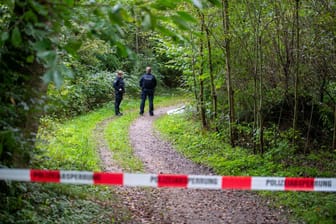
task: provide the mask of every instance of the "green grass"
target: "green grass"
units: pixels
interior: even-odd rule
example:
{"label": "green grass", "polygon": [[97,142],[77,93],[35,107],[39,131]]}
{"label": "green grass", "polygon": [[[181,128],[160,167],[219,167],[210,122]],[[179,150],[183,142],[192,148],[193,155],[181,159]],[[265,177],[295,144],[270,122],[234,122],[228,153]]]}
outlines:
{"label": "green grass", "polygon": [[77,117],[62,123],[56,122],[46,118],[43,120],[39,130],[39,136],[40,140],[38,147],[41,152],[40,156],[36,156],[34,166],[38,165],[42,168],[55,169],[78,170],[90,170],[95,171],[100,170],[99,163],[99,158],[96,149],[96,143],[93,138],[92,133],[97,123],[114,114],[113,104],[108,104],[103,108],[88,114]]}
{"label": "green grass", "polygon": [[[223,137],[214,132],[202,130],[200,124],[187,118],[185,115],[175,115],[173,116],[165,116],[158,119],[154,125],[169,141],[173,142],[177,149],[187,157],[196,162],[213,168],[215,172],[219,175],[268,176],[300,176],[335,177],[335,155],[329,154],[328,156],[320,154],[316,155],[310,155],[302,159],[309,162],[302,166],[302,161],[289,167],[274,161],[272,155],[267,154],[263,157],[259,155],[253,155],[245,149],[237,147],[233,148],[229,145],[223,142]],[[260,194],[271,197],[275,207],[285,206],[293,212],[293,216],[299,220],[303,220],[308,223],[336,223],[336,193],[310,192],[275,192],[261,191]],[[317,168],[308,164],[320,164]]]}
{"label": "green grass", "polygon": [[131,123],[137,118],[138,114],[138,110],[136,110],[137,106],[138,106],[138,102],[130,101],[123,102],[123,107],[125,112],[123,116],[115,118],[114,122],[110,122],[106,129],[104,134],[105,138],[108,143],[109,147],[113,153],[113,160],[122,168],[126,171],[129,172],[143,171],[143,164],[139,159],[134,156],[133,151],[129,139],[128,130]]}

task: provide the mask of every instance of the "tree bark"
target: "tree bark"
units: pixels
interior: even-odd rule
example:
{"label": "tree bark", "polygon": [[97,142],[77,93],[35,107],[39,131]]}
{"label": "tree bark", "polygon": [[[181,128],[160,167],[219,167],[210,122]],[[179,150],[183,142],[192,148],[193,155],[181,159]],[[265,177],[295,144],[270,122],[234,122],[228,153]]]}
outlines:
{"label": "tree bark", "polygon": [[215,85],[214,75],[213,72],[212,55],[211,43],[210,38],[210,34],[209,27],[206,27],[206,35],[207,39],[208,55],[209,71],[211,82],[211,87],[212,105],[213,114],[212,118],[216,119],[217,117],[217,95]]}
{"label": "tree bark", "polygon": [[259,109],[258,107],[259,120],[260,124],[259,125],[260,133],[259,138],[260,144],[259,148],[262,155],[264,152],[264,121],[262,109],[263,109],[263,85],[263,63],[262,56],[263,58],[262,51],[262,40],[260,34],[258,34],[258,55],[257,60],[259,59],[260,62],[259,63],[260,68],[259,69]]}
{"label": "tree bark", "polygon": [[204,69],[203,70],[204,62],[204,49],[203,44],[204,28],[205,30],[204,23],[204,16],[201,12],[201,26],[200,45],[200,52],[201,64],[199,76],[200,88],[200,97],[199,95],[200,103],[200,114],[203,128],[207,128],[207,123],[205,113],[204,93],[204,81],[202,77]]}
{"label": "tree bark", "polygon": [[[332,149],[336,149],[336,105],[335,100],[333,100],[334,102],[334,120],[333,133],[332,148]],[[336,48],[334,48],[334,53],[332,58],[334,59],[335,62],[336,51]],[[336,41],[334,38],[334,41],[333,41],[335,45],[333,46],[336,46]]]}
{"label": "tree bark", "polygon": [[304,149],[304,153],[306,153],[309,143],[310,132],[311,128],[312,120],[314,109],[314,105],[312,101],[311,111],[308,125],[307,132],[306,141]]}
{"label": "tree bark", "polygon": [[336,105],[335,103],[334,110],[334,125],[333,136],[332,149],[336,149]]}
{"label": "tree bark", "polygon": [[230,51],[230,38],[229,33],[230,35],[229,8],[228,10],[229,5],[228,0],[222,0],[222,7],[223,25],[225,36],[226,67],[225,66],[226,74],[226,81],[228,98],[229,110],[229,128],[230,142],[232,147],[236,146],[235,145],[235,139],[234,124],[235,120],[234,101],[234,94],[232,86],[231,74]]}
{"label": "tree bark", "polygon": [[[17,64],[17,66],[13,69],[27,79],[25,80],[18,81],[17,85],[21,86],[22,90],[25,90],[27,99],[24,99],[29,109],[26,113],[24,119],[26,120],[18,127],[22,128],[24,136],[28,139],[33,142],[35,141],[35,135],[38,130],[39,120],[43,112],[41,107],[43,106],[36,102],[42,102],[43,98],[46,94],[47,90],[47,85],[43,82],[41,78],[46,70],[42,63],[36,59],[31,63],[26,63],[26,58],[33,53],[23,47],[17,48],[10,46],[10,51],[17,52],[16,54],[21,58],[17,58],[13,59],[5,58],[14,61],[21,61],[24,63]],[[14,12],[17,17],[18,18],[22,17],[27,9],[22,7],[26,7],[15,2]],[[43,16],[38,17],[40,23],[48,24],[48,18]],[[22,40],[31,40],[32,37],[27,35],[22,31]],[[43,4],[49,4],[48,2]],[[9,65],[12,62],[8,62]]]}
{"label": "tree bark", "polygon": [[[16,45],[10,41],[4,42],[1,50],[0,71],[0,75],[4,90],[0,92],[1,106],[3,107],[1,113],[4,116],[9,116],[5,123],[1,122],[0,127],[0,138],[4,140],[1,144],[0,161],[2,165],[18,167],[25,167],[29,164],[31,155],[34,150],[35,143],[40,117],[43,112],[43,105],[45,98],[47,87],[43,82],[41,78],[45,71],[44,65],[35,58],[32,62],[27,62],[27,58],[36,54],[29,43],[33,43],[37,41],[35,37],[22,31],[26,29],[27,22],[23,19],[19,21],[18,18],[23,18],[26,12],[30,9],[30,5],[22,2],[13,1],[12,17],[8,19],[8,32],[13,32],[14,28],[20,30],[20,44]],[[48,17],[40,15],[36,17],[36,22],[30,25],[35,28],[36,23],[43,24],[48,28]],[[0,120],[6,119],[5,117]]]}
{"label": "tree bark", "polygon": [[192,46],[191,44],[192,50],[192,66],[193,82],[193,88],[194,88],[193,90],[195,99],[197,103],[197,111],[199,111],[199,100],[197,92],[197,81],[195,65],[196,62],[195,57],[194,45],[193,46],[194,40],[192,33],[191,34],[191,40]]}
{"label": "tree bark", "polygon": [[299,68],[299,30],[300,32],[299,23],[299,12],[298,14],[299,8],[299,0],[296,0],[295,9],[295,16],[296,36],[296,64],[294,82],[294,101],[293,128],[294,131],[293,142],[295,145],[296,139],[295,139],[296,134],[298,118],[298,96]]}

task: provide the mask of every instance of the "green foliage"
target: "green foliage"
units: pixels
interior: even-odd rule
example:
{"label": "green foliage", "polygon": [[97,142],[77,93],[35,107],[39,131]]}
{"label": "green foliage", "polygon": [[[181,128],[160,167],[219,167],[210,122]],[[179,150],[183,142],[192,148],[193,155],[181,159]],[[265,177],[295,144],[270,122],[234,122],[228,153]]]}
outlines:
{"label": "green foliage", "polygon": [[32,155],[32,152],[26,149],[31,149],[30,142],[27,142],[27,139],[20,135],[20,133],[18,130],[14,131],[8,131],[10,130],[6,131],[0,131],[0,156],[2,163],[3,166],[12,167],[23,167],[27,164],[28,164],[30,159]]}
{"label": "green foliage", "polygon": [[[234,148],[225,143],[222,135],[215,132],[203,130],[198,122],[193,121],[189,119],[184,115],[175,115],[160,118],[156,121],[155,126],[168,140],[172,141],[178,150],[189,158],[196,162],[211,168],[219,175],[254,176],[289,176],[328,177],[334,177],[336,170],[335,162],[336,160],[335,153],[325,152],[317,152],[306,155],[297,154],[284,137],[278,140],[277,147],[272,148],[264,155],[254,155],[246,149],[238,147]],[[334,202],[336,201],[336,195],[331,193],[305,192],[260,192],[274,199],[274,206],[285,206],[290,209],[298,220],[303,220],[308,223],[333,223],[336,216],[336,207]]]}
{"label": "green foliage", "polygon": [[31,90],[29,91],[16,84],[21,82],[24,80],[24,76],[17,73],[7,73],[0,77],[0,149],[0,165],[10,166],[23,167],[29,163],[30,154],[32,153],[35,134],[32,126],[31,125],[31,121],[35,120],[40,112],[45,99],[39,97],[36,90]]}
{"label": "green foliage", "polygon": [[[272,4],[268,1],[236,1],[230,2],[228,10],[230,19],[230,31],[228,35],[223,35],[222,7],[207,7],[206,3],[199,1],[192,2],[200,9],[196,11],[190,8],[189,12],[197,18],[197,22],[189,24],[192,28],[192,32],[188,32],[188,41],[176,43],[169,38],[158,37],[157,54],[164,59],[162,67],[173,69],[182,73],[183,85],[195,91],[195,101],[200,101],[199,96],[201,91],[199,81],[202,80],[204,86],[203,93],[208,121],[211,127],[214,123],[217,128],[226,127],[228,120],[224,118],[228,111],[227,104],[226,77],[224,73],[225,63],[225,38],[229,36],[231,57],[230,62],[234,100],[235,117],[237,122],[250,124],[254,121],[261,126],[255,115],[260,111],[266,129],[272,129],[275,124],[280,130],[289,130],[293,124],[294,94],[295,90],[293,80],[296,63],[295,52],[299,50],[299,90],[298,121],[297,130],[292,134],[299,151],[312,151],[317,147],[326,146],[330,149],[334,119],[333,115],[335,100],[333,88],[335,68],[333,57],[335,49],[335,26],[330,24],[331,18],[335,17],[335,5],[304,1],[300,2],[299,15],[299,49],[295,49],[290,33],[296,32],[293,25],[295,5],[287,1]],[[212,85],[216,86],[217,96],[217,104],[225,106],[217,108],[219,117],[213,119],[213,97],[210,90]],[[244,135],[243,146],[258,144],[256,136]],[[210,36],[201,33],[201,12],[204,17],[204,25]],[[212,45],[211,50],[213,65],[211,69],[208,60],[210,50],[207,45],[207,41]],[[315,112],[311,124],[309,111],[313,104]],[[216,78],[212,84],[209,76],[211,70]],[[307,139],[308,128],[311,133]]]}
{"label": "green foliage", "polygon": [[98,219],[100,223],[106,223],[125,222],[129,221],[130,213],[120,206],[115,194],[111,189],[100,187],[77,186],[73,185],[71,187],[66,185],[44,184],[46,185],[36,184],[11,183],[9,186],[17,191],[12,191],[3,196],[4,192],[0,193],[1,204],[0,207],[0,220],[4,223],[65,223],[94,223]]}
{"label": "green foliage", "polygon": [[[64,14],[69,10],[66,5],[59,5],[55,6],[52,16],[48,13],[50,9],[36,1],[5,1],[0,4],[0,27],[1,31],[0,52],[0,112],[1,152],[1,165],[23,167],[29,165],[29,155],[33,154],[34,142],[38,124],[38,119],[42,112],[45,103],[44,88],[41,78],[43,77],[46,81],[52,81],[59,86],[63,80],[63,76],[69,75],[68,70],[60,61],[55,49],[57,45],[57,38],[53,38],[55,30],[55,23],[51,22],[47,25],[47,16],[52,22],[56,16],[61,24]],[[13,139],[15,139],[15,144],[12,144]],[[12,135],[7,133],[12,131]]]}
{"label": "green foliage", "polygon": [[275,206],[285,206],[290,208],[293,212],[294,217],[298,220],[303,220],[307,223],[316,223],[331,224],[335,222],[336,215],[335,200],[335,195],[330,193],[308,192],[262,192],[262,194],[274,199]]}
{"label": "green foliage", "polygon": [[153,37],[156,43],[155,47],[156,57],[161,61],[159,69],[163,76],[162,78],[165,84],[170,87],[181,86],[185,85],[191,72],[190,69],[190,59],[191,61],[190,55],[194,52],[191,52],[180,46],[173,44],[173,41],[168,38],[163,38],[157,35]]}
{"label": "green foliage", "polygon": [[83,75],[77,79],[67,83],[60,89],[56,89],[54,86],[50,85],[48,94],[49,100],[47,105],[48,109],[47,113],[54,116],[62,117],[73,116],[81,114],[89,111],[95,108],[97,108],[110,101],[114,99],[113,81],[115,78],[115,74],[107,72],[98,72],[100,73]]}

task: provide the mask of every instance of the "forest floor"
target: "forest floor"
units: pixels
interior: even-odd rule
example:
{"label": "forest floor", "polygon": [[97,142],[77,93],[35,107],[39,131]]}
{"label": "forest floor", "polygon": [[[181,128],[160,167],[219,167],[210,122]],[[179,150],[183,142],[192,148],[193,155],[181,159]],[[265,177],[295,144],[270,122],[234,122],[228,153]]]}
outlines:
{"label": "forest floor", "polygon": [[[225,190],[226,191],[214,190],[177,189],[159,188],[161,189],[150,188],[142,188],[138,187],[132,188],[117,187],[115,190],[120,200],[120,211],[127,209],[131,214],[130,221],[125,222],[130,223],[213,223],[290,223],[289,213],[283,209],[275,209],[270,207],[270,202],[259,196],[254,192]],[[158,108],[153,117],[147,115],[141,116],[133,122],[129,130],[130,136],[129,136],[135,155],[143,162],[146,173],[167,173],[184,174],[207,175],[215,175],[211,170],[194,163],[175,151],[173,145],[159,137],[161,134],[154,130],[153,125],[154,120],[175,107]],[[107,126],[109,122],[114,122],[112,117],[98,124],[95,130],[95,137],[99,143],[98,148],[104,171],[124,172],[113,160],[113,152],[110,151],[103,136],[104,130]]]}

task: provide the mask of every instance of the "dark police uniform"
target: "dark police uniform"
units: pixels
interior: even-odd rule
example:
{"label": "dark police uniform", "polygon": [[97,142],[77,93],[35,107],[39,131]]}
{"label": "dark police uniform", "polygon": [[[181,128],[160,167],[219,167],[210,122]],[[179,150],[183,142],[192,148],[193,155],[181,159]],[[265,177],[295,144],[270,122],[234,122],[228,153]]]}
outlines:
{"label": "dark police uniform", "polygon": [[143,115],[144,111],[145,103],[147,97],[148,97],[149,103],[149,113],[152,117],[154,114],[154,104],[153,106],[154,93],[157,82],[155,76],[150,73],[145,73],[141,78],[139,82],[139,84],[142,90],[141,96],[140,115]]}
{"label": "dark police uniform", "polygon": [[113,86],[115,90],[115,114],[118,115],[123,115],[120,112],[120,108],[119,108],[121,101],[122,101],[124,92],[125,92],[124,81],[122,77],[117,76],[115,80],[114,81]]}

